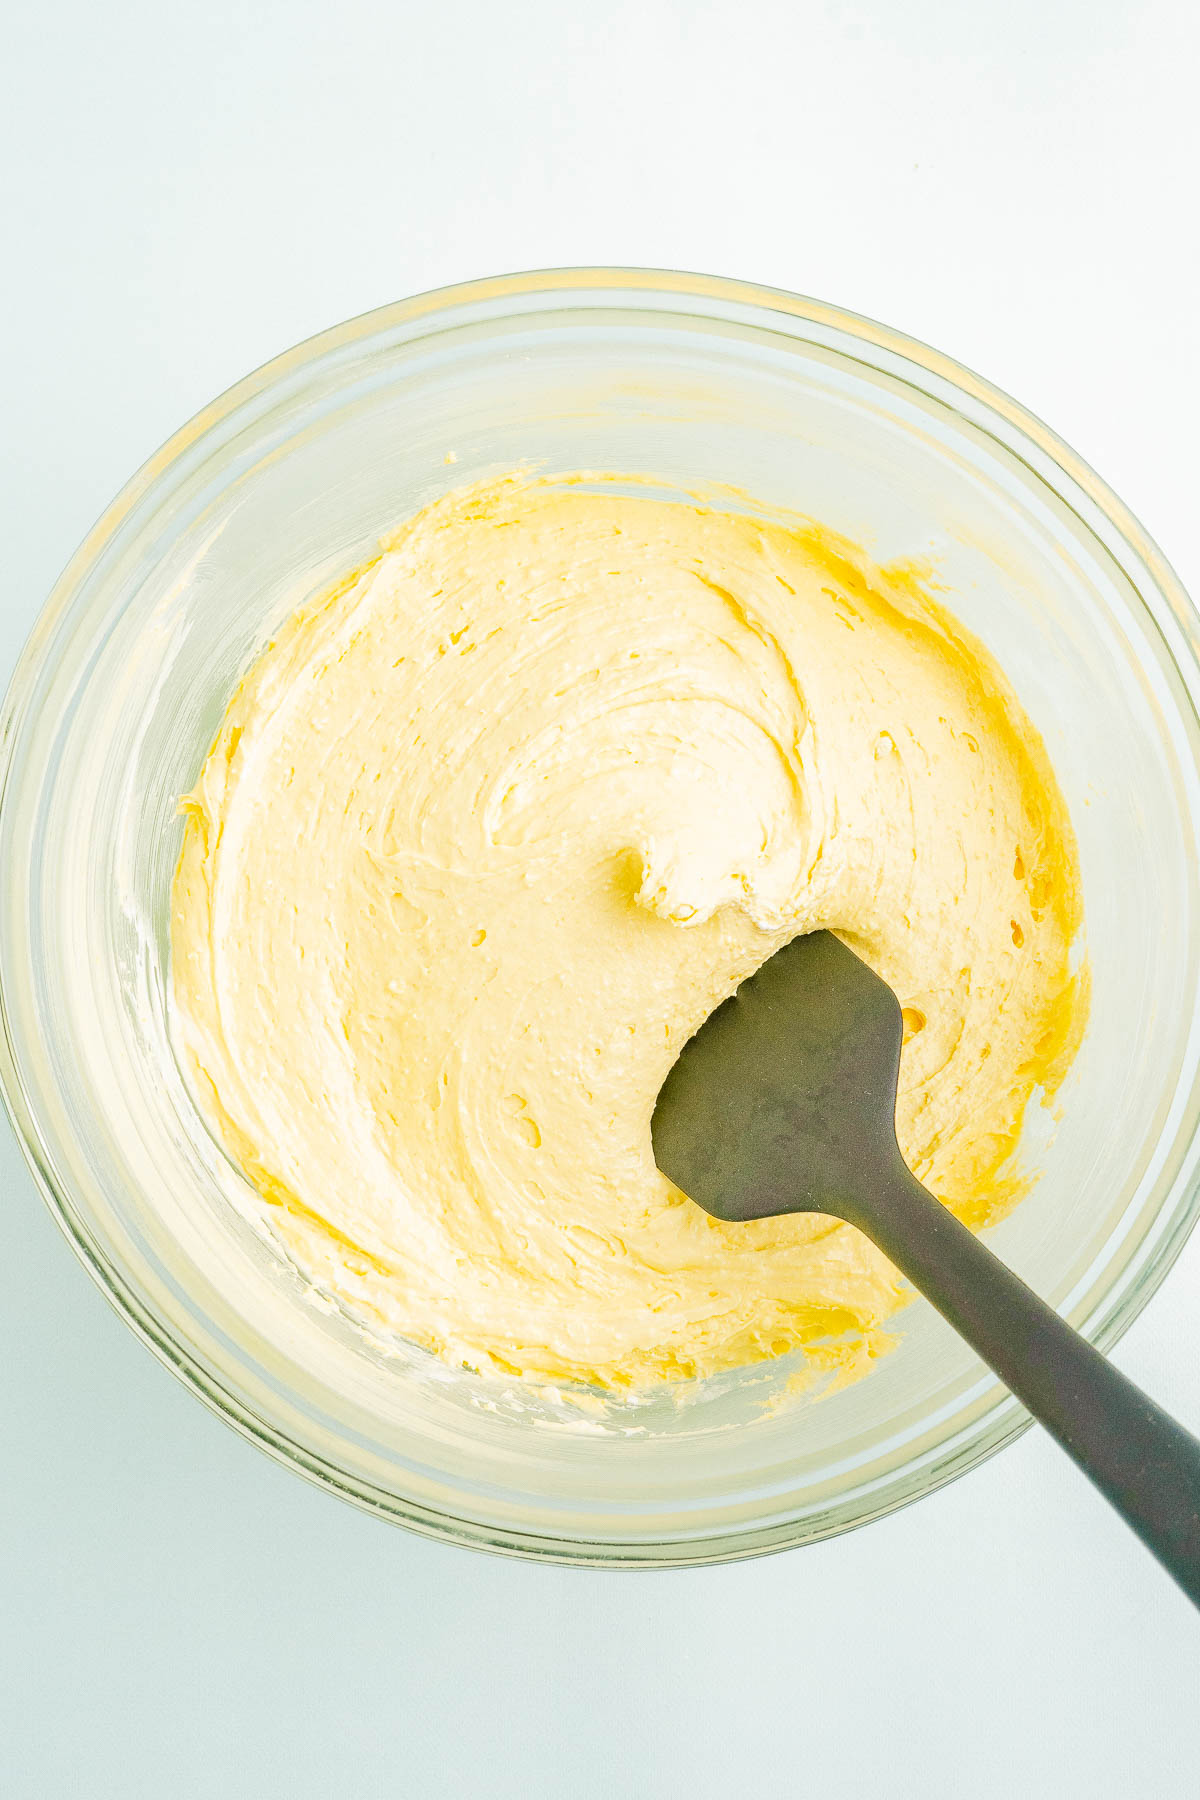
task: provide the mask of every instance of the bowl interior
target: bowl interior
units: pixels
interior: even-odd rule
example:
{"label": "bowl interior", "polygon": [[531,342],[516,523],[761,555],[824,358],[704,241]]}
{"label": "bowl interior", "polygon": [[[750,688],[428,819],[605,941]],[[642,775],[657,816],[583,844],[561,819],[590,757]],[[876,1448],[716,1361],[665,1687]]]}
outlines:
{"label": "bowl interior", "polygon": [[863,543],[877,559],[928,561],[956,613],[996,654],[1045,739],[1080,837],[1092,997],[1090,1029],[1054,1113],[1031,1116],[1023,1153],[1042,1179],[992,1238],[999,1253],[1094,1337],[1111,1338],[1147,1296],[1194,1211],[1197,1053],[1196,663],[1188,628],[1125,527],[1014,407],[859,321],[736,293],[575,284],[504,283],[373,316],[283,358],[183,432],[116,505],[67,575],[13,687],[1,852],[15,887],[1,942],[14,1112],[68,1228],[138,1328],[237,1424],[342,1492],[421,1527],[497,1547],[600,1560],[693,1560],[803,1540],[873,1517],[977,1459],[1022,1423],[1014,1403],[923,1301],[895,1320],[899,1345],[868,1378],[831,1395],[775,1406],[798,1357],[646,1400],[575,1404],[444,1367],[419,1351],[370,1339],[306,1285],[254,1222],[241,1183],[194,1111],[170,1051],[165,1007],[168,894],[181,832],[176,800],[191,785],[240,670],[291,606],[369,552],[379,534],[444,489],[517,464],[657,477],[668,494],[715,483],[813,517]]}

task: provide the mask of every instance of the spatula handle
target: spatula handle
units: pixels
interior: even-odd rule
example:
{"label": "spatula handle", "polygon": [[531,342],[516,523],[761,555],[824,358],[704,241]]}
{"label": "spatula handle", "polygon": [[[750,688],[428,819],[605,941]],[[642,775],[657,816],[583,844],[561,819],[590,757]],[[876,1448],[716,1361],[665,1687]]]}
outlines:
{"label": "spatula handle", "polygon": [[1152,1401],[1066,1323],[899,1164],[894,1177],[881,1183],[868,1211],[853,1219],[1001,1377],[1021,1403],[1047,1428],[1123,1517],[1196,1605],[1200,1606],[1200,1442]]}

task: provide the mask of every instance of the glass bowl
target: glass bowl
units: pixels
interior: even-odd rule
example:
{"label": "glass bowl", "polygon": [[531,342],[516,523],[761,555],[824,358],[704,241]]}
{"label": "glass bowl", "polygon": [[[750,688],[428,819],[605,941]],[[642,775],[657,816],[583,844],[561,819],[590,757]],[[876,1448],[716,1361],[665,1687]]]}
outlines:
{"label": "glass bowl", "polygon": [[1016,1436],[1026,1416],[927,1304],[915,1301],[896,1321],[899,1345],[864,1380],[816,1399],[779,1403],[797,1357],[639,1400],[597,1400],[593,1408],[446,1367],[415,1348],[370,1337],[304,1281],[245,1208],[242,1184],[197,1117],[172,1055],[165,1008],[168,893],[182,829],[175,801],[191,784],[240,670],[279,619],[308,593],[369,554],[378,534],[448,487],[518,463],[658,476],[667,492],[719,482],[814,516],[886,560],[928,558],[961,618],[996,654],[1046,741],[1079,833],[1093,999],[1089,1030],[1053,1119],[1038,1114],[1023,1147],[1042,1179],[991,1238],[998,1252],[1097,1344],[1110,1346],[1155,1290],[1197,1214],[1200,743],[1196,614],[1155,545],[1091,471],[1033,417],[968,371],[897,333],[821,304],[735,282],[669,273],[597,269],[496,278],[405,301],[331,330],[251,375],[180,431],[113,503],[64,573],[20,661],[4,708],[0,858],[7,882],[0,932],[4,1091],[46,1200],[90,1270],[135,1330],[216,1411],[277,1458],[379,1515],[463,1544],[566,1561],[650,1566],[718,1560],[798,1544],[860,1524],[934,1489]]}

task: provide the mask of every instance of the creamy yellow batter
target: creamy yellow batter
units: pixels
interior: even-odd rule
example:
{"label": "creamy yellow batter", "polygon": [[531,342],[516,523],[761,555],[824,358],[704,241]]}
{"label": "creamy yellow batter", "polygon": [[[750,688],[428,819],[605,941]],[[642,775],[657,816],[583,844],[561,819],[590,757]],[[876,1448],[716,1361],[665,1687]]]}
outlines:
{"label": "creamy yellow batter", "polygon": [[627,1388],[708,1374],[808,1345],[820,1359],[862,1368],[881,1347],[902,1287],[888,1262],[852,1228],[813,1216],[723,1226],[686,1200],[655,1168],[648,1125],[659,1086],[688,1035],[773,951],[799,932],[833,927],[896,989],[906,1011],[897,1132],[918,1176],[973,1225],[995,1216],[1021,1189],[1012,1156],[1030,1093],[1062,1079],[1084,1010],[1067,958],[1081,915],[1075,841],[1041,743],[992,660],[914,580],[805,525],[652,498],[614,480],[511,478],[446,495],[399,529],[372,562],[293,617],[241,682],[192,796],[173,898],[173,973],[179,1033],[200,1102],[302,1269],[353,1312],[472,1368]]}

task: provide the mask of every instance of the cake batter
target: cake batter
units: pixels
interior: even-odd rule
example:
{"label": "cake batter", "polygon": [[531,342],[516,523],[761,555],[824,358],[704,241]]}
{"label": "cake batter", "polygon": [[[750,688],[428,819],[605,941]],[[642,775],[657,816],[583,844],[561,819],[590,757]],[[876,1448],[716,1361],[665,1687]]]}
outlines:
{"label": "cake batter", "polygon": [[1013,1154],[1033,1090],[1054,1091],[1069,1061],[1085,1010],[1067,959],[1081,921],[1077,857],[1069,819],[1039,738],[989,655],[914,581],[809,525],[654,498],[614,479],[510,477],[445,495],[397,530],[372,561],[293,617],[242,680],[192,794],[173,896],[173,981],[179,1034],[200,1104],[300,1267],[355,1314],[473,1369],[625,1389],[712,1374],[808,1345],[825,1362],[859,1370],[886,1344],[885,1322],[904,1297],[894,1269],[853,1227],[806,1215],[726,1226],[691,1205],[654,1167],[649,1126],[657,1090],[686,1039],[742,980],[796,933],[833,928],[895,988],[906,1016],[897,1121],[900,1144],[916,1175],[973,1226],[997,1216],[1021,1191]]}

